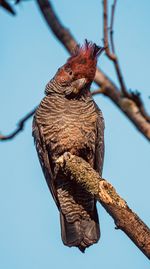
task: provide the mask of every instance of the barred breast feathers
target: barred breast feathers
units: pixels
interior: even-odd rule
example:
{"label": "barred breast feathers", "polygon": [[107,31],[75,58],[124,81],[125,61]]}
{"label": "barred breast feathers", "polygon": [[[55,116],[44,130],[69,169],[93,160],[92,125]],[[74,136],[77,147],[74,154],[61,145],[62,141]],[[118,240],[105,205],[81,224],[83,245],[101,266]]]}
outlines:
{"label": "barred breast feathers", "polygon": [[[65,98],[63,94],[60,94],[60,90],[56,85],[54,79],[47,84],[46,89],[49,89],[49,92],[43,99],[39,107],[36,112],[36,120],[43,128],[43,133],[46,137],[47,142],[52,140],[56,142],[56,137],[62,141],[67,145],[67,140],[69,137],[70,145],[73,141],[74,134],[79,135],[80,140],[83,136],[84,144],[86,143],[86,139],[90,139],[90,137],[86,137],[87,134],[89,136],[92,131],[96,132],[96,127],[97,117],[100,117],[103,122],[102,114],[91,96],[87,96],[83,101],[82,97],[80,100],[73,99],[69,99]],[[92,137],[92,145],[95,141],[95,137]],[[65,136],[66,138],[66,144],[65,142]],[[51,88],[51,94],[50,92]]]}
{"label": "barred breast feathers", "polygon": [[63,113],[70,115],[70,111],[72,115],[80,115],[82,120],[83,117],[84,119],[90,117],[97,109],[101,114],[101,112],[95,103],[91,95],[84,97],[86,96],[81,96],[81,98],[76,100],[77,99],[69,99],[65,98],[63,90],[61,86],[53,79],[46,85],[45,94],[46,92],[46,97],[44,97],[38,109],[37,110],[37,116],[41,116],[43,119],[49,112],[49,116],[51,115],[53,116],[57,114],[62,113],[62,115],[64,115]]}

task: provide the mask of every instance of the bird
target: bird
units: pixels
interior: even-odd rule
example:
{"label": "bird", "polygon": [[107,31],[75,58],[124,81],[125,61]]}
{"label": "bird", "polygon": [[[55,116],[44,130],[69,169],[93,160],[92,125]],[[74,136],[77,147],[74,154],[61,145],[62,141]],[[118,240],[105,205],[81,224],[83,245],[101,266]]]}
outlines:
{"label": "bird", "polygon": [[82,252],[91,245],[98,242],[100,235],[100,227],[96,205],[96,201],[93,195],[89,193],[79,184],[71,180],[61,172],[56,172],[57,160],[60,156],[66,152],[73,154],[82,158],[90,164],[93,169],[98,172],[101,177],[102,173],[104,156],[104,119],[101,111],[93,99],[90,88],[95,76],[96,68],[98,57],[104,49],[104,48],[86,40],[82,46],[77,45],[73,52],[64,65],[60,67],[54,76],[47,84],[45,90],[45,96],[42,100],[35,113],[33,120],[33,136],[40,163],[49,189],[60,213],[61,236],[64,244],[69,247],[75,246]]}

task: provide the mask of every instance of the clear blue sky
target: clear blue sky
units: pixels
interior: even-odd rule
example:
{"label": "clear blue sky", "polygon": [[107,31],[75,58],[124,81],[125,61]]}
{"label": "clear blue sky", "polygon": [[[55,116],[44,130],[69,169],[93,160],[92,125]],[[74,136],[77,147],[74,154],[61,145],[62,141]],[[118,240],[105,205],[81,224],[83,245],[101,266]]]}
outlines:
{"label": "clear blue sky", "polygon": [[[149,261],[122,232],[114,229],[114,221],[99,204],[98,207],[101,226],[101,241],[87,250],[85,254],[80,253],[78,249],[65,247],[62,243],[60,237],[59,216],[55,205],[51,197],[39,165],[31,134],[31,119],[26,125],[24,132],[20,133],[14,140],[0,144],[0,161],[1,165],[0,176],[0,269],[42,269],[56,268],[68,269],[83,268],[90,269],[95,267],[99,268],[124,269],[128,268],[137,269],[149,269]],[[18,120],[40,102],[44,95],[44,89],[46,84],[56,72],[57,68],[65,62],[68,54],[51,33],[41,15],[35,1],[26,1],[17,6],[17,17],[12,17],[0,8],[0,86],[1,90],[0,99],[0,131],[6,134],[13,130]],[[122,197],[126,199],[130,207],[150,226],[150,215],[149,210],[150,198],[149,194],[150,186],[150,157],[149,144],[122,113],[106,98],[99,96],[94,99],[102,110],[104,115],[106,128],[105,132],[106,150],[103,176],[113,184]],[[118,1],[115,23],[115,37],[116,47],[126,82],[128,88],[139,89],[148,109],[150,104],[148,97],[150,93],[149,83],[150,71],[150,33],[149,29],[150,19],[150,0],[136,1]],[[101,44],[102,34],[102,6],[100,0],[88,1],[52,0],[54,6],[64,24],[71,29],[78,42],[82,43],[85,38]],[[104,55],[99,60],[98,65],[116,82],[116,77],[111,64]]]}

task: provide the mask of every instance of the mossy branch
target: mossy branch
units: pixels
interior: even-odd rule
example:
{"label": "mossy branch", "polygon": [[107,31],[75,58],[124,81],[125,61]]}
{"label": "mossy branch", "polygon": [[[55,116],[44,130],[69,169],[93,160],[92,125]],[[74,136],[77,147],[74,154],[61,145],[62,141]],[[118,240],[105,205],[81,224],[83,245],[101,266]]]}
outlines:
{"label": "mossy branch", "polygon": [[128,206],[125,200],[122,199],[117,193],[114,187],[104,179],[100,178],[99,174],[84,160],[81,158],[66,152],[60,157],[57,160],[58,169],[62,170],[63,173],[69,176],[71,180],[74,180],[83,186],[89,192],[95,196],[95,197],[102,205],[111,216],[114,220],[117,229],[121,229],[135,244],[144,254],[146,256],[150,259],[150,229],[146,225]]}

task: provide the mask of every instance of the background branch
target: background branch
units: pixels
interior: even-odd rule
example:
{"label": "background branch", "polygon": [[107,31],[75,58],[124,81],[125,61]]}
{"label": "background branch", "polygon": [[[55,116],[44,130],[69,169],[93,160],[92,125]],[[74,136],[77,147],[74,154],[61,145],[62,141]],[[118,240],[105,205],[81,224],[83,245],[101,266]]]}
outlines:
{"label": "background branch", "polygon": [[[131,100],[134,101],[137,106],[138,107],[141,114],[149,123],[150,121],[150,117],[147,112],[142,101],[141,96],[138,91],[134,92],[132,91],[128,92],[128,91],[125,84],[122,73],[119,63],[118,58],[115,52],[114,37],[113,32],[114,34],[114,28],[113,30],[114,25],[114,21],[115,13],[116,8],[117,0],[114,0],[111,11],[111,20],[109,29],[108,27],[108,11],[107,0],[104,0],[103,3],[104,17],[103,15],[104,29],[104,44],[107,57],[112,61],[113,61],[114,65],[120,85],[123,96],[126,97]],[[110,33],[110,41],[112,52],[110,50],[108,33]]]}
{"label": "background branch", "polygon": [[0,0],[0,6],[5,10],[13,15],[15,15],[16,14],[14,10],[8,2],[4,0]]}
{"label": "background branch", "polygon": [[[134,92],[128,93],[125,86],[121,72],[118,62],[117,56],[114,54],[115,50],[113,38],[113,30],[115,11],[117,0],[114,0],[112,7],[111,15],[110,32],[111,45],[113,54],[109,51],[108,36],[108,26],[107,5],[107,1],[105,0],[103,1],[104,9],[104,42],[106,49],[106,53],[109,58],[114,62],[120,83],[122,89],[124,93],[124,96],[122,96],[121,92],[113,82],[101,70],[97,68],[96,76],[95,77],[95,81],[99,87],[99,89],[92,92],[93,95],[99,94],[103,94],[112,100],[115,105],[121,110],[141,133],[150,141],[150,117],[147,112],[142,101],[139,92]],[[37,0],[38,5],[49,27],[58,39],[71,54],[73,51],[77,44],[77,43],[72,35],[69,30],[62,25],[54,11],[51,4],[48,0]],[[18,133],[22,131],[25,123],[34,113],[35,109],[33,109],[29,114],[19,121],[17,129],[13,131],[10,135],[0,135],[0,140],[5,141],[9,140],[15,137]]]}
{"label": "background branch", "polygon": [[24,127],[25,124],[27,120],[28,120],[34,115],[36,108],[35,108],[32,110],[18,122],[17,127],[12,133],[8,135],[4,135],[0,134],[0,141],[12,140],[10,139],[12,139],[22,131],[23,131]]}
{"label": "background branch", "polygon": [[106,210],[113,218],[117,228],[122,230],[135,244],[144,254],[146,256],[150,259],[150,230],[140,218],[129,208],[127,204],[117,193],[113,186],[105,180],[99,177],[99,175],[86,161],[81,158],[76,156],[69,153],[63,153],[65,154],[58,158],[57,163],[58,167],[62,170],[62,172],[70,176],[68,177],[80,184],[98,200]]}
{"label": "background branch", "polygon": [[[106,76],[103,71],[97,68],[96,76],[95,77],[95,81],[99,87],[103,88],[104,90],[104,95],[110,98],[113,102],[130,120],[139,131],[149,140],[150,140],[150,124],[141,112],[140,109],[134,100],[132,100],[126,96],[122,96],[121,92],[113,82]],[[37,0],[37,3],[49,27],[58,39],[71,54],[73,50],[77,44],[77,43],[68,29],[63,26],[58,18],[55,13],[49,0]]]}
{"label": "background branch", "polygon": [[[108,38],[109,40],[108,33],[108,14],[107,10],[108,10],[107,4],[107,0],[104,0],[103,3],[103,21],[104,27],[103,25],[104,33],[104,45],[106,54],[110,60],[111,60],[115,62],[116,60],[116,56],[113,52],[112,54],[109,47],[109,42]],[[115,8],[114,9],[112,16],[112,24],[114,19]]]}
{"label": "background branch", "polygon": [[[104,32],[104,45],[107,57],[112,61],[113,61],[117,75],[121,88],[122,92],[124,96],[129,97],[129,95],[127,91],[123,77],[120,66],[119,65],[118,59],[116,54],[114,54],[115,48],[114,49],[113,31],[113,27],[115,12],[116,4],[116,0],[114,0],[114,2],[112,6],[111,20],[111,24],[109,29],[108,26],[108,7],[107,0],[104,0],[103,3],[103,9],[104,13],[103,18],[104,28],[103,26]],[[109,43],[108,33],[110,28],[110,38],[113,50],[113,54],[110,50]]]}
{"label": "background branch", "polygon": [[117,0],[114,0],[114,4],[113,2],[111,12],[111,17],[110,30],[109,28],[110,34],[110,39],[112,52],[115,54],[115,49],[113,36],[114,32],[113,26],[114,28],[114,22],[115,10],[117,2]]}

